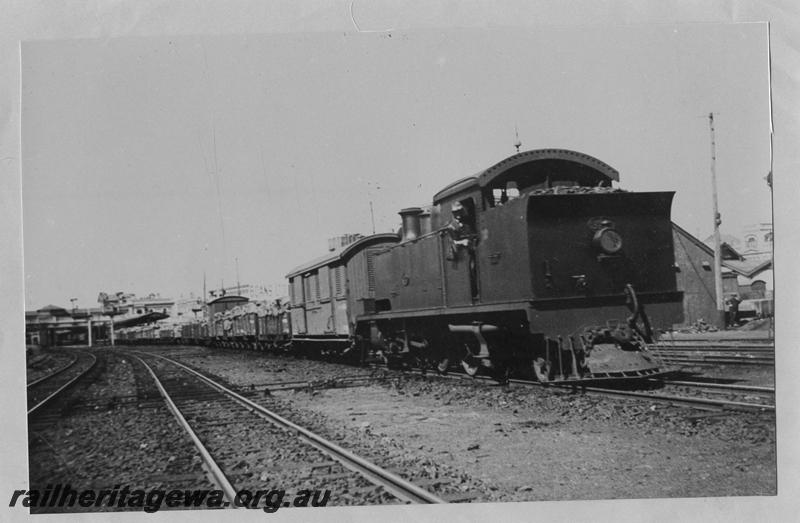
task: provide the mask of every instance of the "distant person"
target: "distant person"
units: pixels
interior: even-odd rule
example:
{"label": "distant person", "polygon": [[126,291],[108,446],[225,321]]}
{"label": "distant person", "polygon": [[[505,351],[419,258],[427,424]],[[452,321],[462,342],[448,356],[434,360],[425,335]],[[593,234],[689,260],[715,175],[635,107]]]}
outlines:
{"label": "distant person", "polygon": [[729,326],[734,327],[738,325],[739,305],[741,301],[738,295],[734,295],[729,299],[728,304],[728,312]]}

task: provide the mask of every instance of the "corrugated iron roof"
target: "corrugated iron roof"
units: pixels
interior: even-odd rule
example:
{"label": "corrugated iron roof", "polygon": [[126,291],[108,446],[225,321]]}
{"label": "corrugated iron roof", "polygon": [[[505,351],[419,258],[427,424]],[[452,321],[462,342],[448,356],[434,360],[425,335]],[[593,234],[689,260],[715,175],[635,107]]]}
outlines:
{"label": "corrugated iron roof", "polygon": [[765,260],[761,259],[745,259],[743,260],[724,260],[723,265],[729,268],[738,274],[746,277],[751,278],[759,273],[772,267],[772,260],[770,259]]}

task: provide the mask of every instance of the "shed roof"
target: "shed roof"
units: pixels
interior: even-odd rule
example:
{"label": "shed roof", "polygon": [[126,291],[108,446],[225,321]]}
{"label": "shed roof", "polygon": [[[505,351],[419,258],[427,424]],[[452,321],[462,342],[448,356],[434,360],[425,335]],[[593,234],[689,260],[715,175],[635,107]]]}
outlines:
{"label": "shed roof", "polygon": [[[744,256],[740,254],[731,246],[726,242],[722,242],[721,247],[723,273],[726,269],[740,276],[751,278],[761,272],[772,267],[772,262],[771,258],[766,259],[762,257]],[[673,222],[673,228],[691,241],[709,256],[714,257],[714,250],[705,243],[701,241]]]}
{"label": "shed roof", "polygon": [[67,310],[62,307],[50,304],[42,308],[37,311],[39,313],[45,313],[49,314],[53,316],[68,316],[71,314]]}
{"label": "shed roof", "polygon": [[139,316],[117,321],[114,324],[115,328],[124,328],[136,326],[149,323],[151,323],[170,317],[167,314],[158,312],[152,312]]}
{"label": "shed roof", "polygon": [[723,264],[738,274],[747,278],[752,278],[758,274],[772,267],[772,260],[770,259],[765,260],[753,259],[746,259],[742,260],[724,260]]}

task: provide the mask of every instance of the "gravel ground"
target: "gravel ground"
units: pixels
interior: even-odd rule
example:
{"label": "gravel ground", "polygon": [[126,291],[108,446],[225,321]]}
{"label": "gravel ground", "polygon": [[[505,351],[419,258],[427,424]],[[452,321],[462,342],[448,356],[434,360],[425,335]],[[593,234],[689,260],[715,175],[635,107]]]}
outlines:
{"label": "gravel ground", "polygon": [[[277,427],[215,391],[205,384],[168,363],[154,358],[146,358],[165,388],[214,459],[237,490],[246,489],[251,492],[259,490],[284,490],[293,494],[305,490],[318,491],[331,490],[326,506],[398,503],[400,501],[369,482],[360,475],[347,469],[324,453],[298,439],[295,434]],[[281,408],[277,399],[259,397],[260,402],[270,409]]]}
{"label": "gravel ground", "polygon": [[[191,347],[146,348],[176,357],[200,370],[205,370],[271,409],[451,501],[470,502],[775,495],[777,493],[774,414],[713,414],[632,400],[602,398],[553,389],[490,386],[485,383],[408,375],[243,351],[225,351]],[[110,489],[119,484],[134,489],[213,489],[195,449],[164,404],[146,372],[120,352],[98,350],[99,369],[92,384],[79,387],[60,415],[46,413],[32,421],[29,430],[30,488],[44,490],[47,485],[68,484],[75,489]],[[333,492],[329,505],[386,503],[390,499],[372,486],[352,484],[336,464],[322,468],[319,477],[309,476],[304,463],[325,463],[323,459],[295,449],[254,460],[254,455],[283,446],[263,441],[270,434],[241,429],[239,436],[223,435],[242,444],[232,447],[232,455],[241,454],[239,474],[255,485],[321,478]],[[731,365],[722,367],[683,367],[683,379],[699,376],[732,379],[742,384],[773,385],[774,372],[772,368]],[[72,357],[63,353],[30,351],[27,373],[29,381],[65,364]],[[310,388],[265,394],[263,389],[271,383],[302,380],[316,384]],[[332,381],[357,375],[376,378],[365,385],[345,388],[328,388]],[[72,508],[68,512],[109,510],[104,507]],[[65,509],[37,509],[33,512],[61,511]]]}
{"label": "gravel ground", "polygon": [[26,375],[28,383],[48,375],[58,369],[66,365],[76,358],[71,354],[65,352],[47,351],[43,351],[37,347],[30,350],[27,360]]}
{"label": "gravel ground", "polygon": [[[295,359],[291,357],[269,358],[261,354],[239,351],[216,352],[204,349],[191,349],[183,350],[151,348],[147,350],[178,358],[202,371],[206,371],[227,385],[241,388],[244,395],[268,408],[361,456],[401,476],[447,500],[455,502],[473,500],[480,492],[492,490],[488,486],[461,472],[442,465],[432,458],[420,459],[419,455],[386,437],[376,437],[366,424],[352,430],[311,410],[298,410],[292,399],[292,394],[277,393],[267,396],[256,387],[277,382],[308,380],[329,383],[337,378],[359,375],[368,376],[373,372],[344,365],[325,364],[321,362]],[[313,397],[318,392],[310,388],[309,396]],[[353,501],[364,498],[360,494]],[[322,379],[314,380],[315,376]]]}
{"label": "gravel ground", "polygon": [[[755,495],[776,494],[775,420],[773,414],[733,414],[717,415],[637,401],[573,394],[557,390],[517,386],[509,389],[477,383],[407,376],[362,387],[275,393],[291,403],[295,415],[334,433],[368,455],[396,456],[401,470],[431,470],[426,476],[439,476],[474,495],[474,501],[514,501]],[[245,352],[171,348],[169,352],[182,354],[181,359],[242,387],[259,384],[366,372],[342,366]]]}
{"label": "gravel ground", "polygon": [[[206,480],[199,457],[191,443],[165,406],[156,402],[140,403],[133,367],[128,358],[98,351],[99,364],[104,371],[91,385],[77,392],[61,416],[48,415],[32,421],[29,430],[30,488],[44,490],[47,485],[68,484],[75,490],[94,489],[110,489],[117,485],[128,486],[132,489],[215,488]],[[104,507],[76,507],[61,509],[38,509],[34,512],[72,512],[109,510]]]}
{"label": "gravel ground", "polygon": [[402,444],[498,487],[507,494],[502,500],[540,500],[749,495],[775,493],[774,430],[768,427],[772,421],[754,416],[721,417],[687,416],[685,411],[632,402],[537,391],[532,398],[530,390],[503,392],[500,388],[486,389],[463,384],[444,384],[412,379],[391,387],[373,387],[368,392],[354,389],[324,391],[310,399],[298,394],[294,405],[325,414],[353,427],[369,423],[376,435],[386,434]]}

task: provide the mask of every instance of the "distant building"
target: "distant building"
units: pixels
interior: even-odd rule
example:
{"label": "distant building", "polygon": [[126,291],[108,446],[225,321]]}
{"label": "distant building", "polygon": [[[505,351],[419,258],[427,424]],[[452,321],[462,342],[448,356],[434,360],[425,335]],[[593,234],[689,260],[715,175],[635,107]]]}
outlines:
{"label": "distant building", "polygon": [[40,345],[44,346],[88,344],[90,333],[93,341],[105,337],[108,332],[109,318],[104,316],[102,308],[83,309],[79,308],[67,309],[54,305],[49,305],[35,311],[26,311],[25,315],[26,323],[26,345]]}
{"label": "distant building", "polygon": [[364,237],[361,233],[348,233],[334,237],[328,239],[328,250],[331,252],[344,248],[344,247],[353,243]]}
{"label": "distant building", "polygon": [[110,295],[101,291],[98,296],[98,301],[106,314],[113,313],[115,317],[115,323],[134,319],[153,314],[170,316],[175,302],[172,298],[163,298],[159,293],[152,293],[143,297],[138,297],[132,293],[126,293],[120,292]]}
{"label": "distant building", "polygon": [[[723,258],[723,264],[737,275],[737,288],[735,292],[744,300],[755,299],[769,299],[773,298],[774,283],[772,259],[773,245],[773,232],[771,223],[764,222],[745,227],[741,236],[741,240],[737,240],[735,245],[728,242],[726,247],[735,255]],[[713,249],[713,237],[706,238],[706,244]],[[730,296],[726,292],[726,298]]]}
{"label": "distant building", "polygon": [[773,248],[773,232],[771,223],[761,223],[744,228],[743,236],[743,247],[740,251],[745,257],[764,256],[771,256]]}
{"label": "distant building", "polygon": [[[673,234],[676,269],[676,277],[679,290],[684,291],[684,325],[693,325],[701,319],[708,324],[723,328],[717,309],[716,302],[714,267],[714,253],[713,249],[677,225],[673,223]],[[738,256],[734,250],[723,243],[723,260],[722,279],[724,296],[733,295],[738,292],[737,275],[725,265],[725,258]]]}
{"label": "distant building", "polygon": [[104,314],[113,316],[115,330],[122,330],[143,325],[158,323],[172,316],[175,299],[162,297],[157,293],[152,293],[143,297],[138,297],[134,294],[119,292],[112,295],[102,292],[98,296],[98,301],[102,307]]}
{"label": "distant building", "polygon": [[271,301],[288,296],[288,284],[284,283],[274,283],[272,284],[257,285],[247,284],[226,287],[223,289],[216,289],[209,291],[207,301],[212,301],[223,296],[240,296],[245,297],[252,301]]}
{"label": "distant building", "polygon": [[205,317],[206,309],[206,305],[200,297],[192,296],[188,298],[181,298],[174,301],[170,315],[174,322],[181,323],[189,322],[197,319],[201,319]]}
{"label": "distant building", "polygon": [[[723,234],[721,240],[723,299],[724,304],[734,295],[747,302],[739,308],[752,306],[764,310],[772,311],[771,305],[751,304],[750,300],[771,299],[773,294],[772,255],[773,238],[771,224],[761,223],[745,229],[741,237]],[[684,308],[685,324],[690,325],[701,319],[722,329],[717,309],[715,292],[713,236],[701,241],[673,223],[677,284],[684,293]]]}

